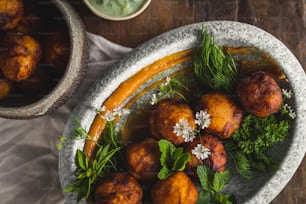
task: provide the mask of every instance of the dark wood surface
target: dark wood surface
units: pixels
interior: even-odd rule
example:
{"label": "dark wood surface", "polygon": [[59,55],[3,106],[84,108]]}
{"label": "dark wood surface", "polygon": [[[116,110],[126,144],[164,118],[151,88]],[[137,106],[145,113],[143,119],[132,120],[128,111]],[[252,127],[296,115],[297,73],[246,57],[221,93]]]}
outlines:
{"label": "dark wood surface", "polygon": [[[296,56],[306,72],[306,0],[153,0],[147,9],[139,16],[131,20],[116,22],[101,19],[92,14],[82,1],[78,0],[68,0],[81,16],[88,31],[102,36],[112,41],[125,46],[135,47],[153,37],[180,26],[198,22],[213,20],[233,20],[248,23],[254,25],[267,31],[272,34],[284,43]],[[273,204],[306,204],[306,160],[305,156],[303,162],[288,184],[278,196],[274,199]]]}

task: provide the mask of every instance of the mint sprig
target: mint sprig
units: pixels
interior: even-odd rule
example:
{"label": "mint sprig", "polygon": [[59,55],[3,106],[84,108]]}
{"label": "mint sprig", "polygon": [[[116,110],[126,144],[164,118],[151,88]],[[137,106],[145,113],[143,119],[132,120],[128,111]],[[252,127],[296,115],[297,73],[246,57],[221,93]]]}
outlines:
{"label": "mint sprig", "polygon": [[197,202],[197,204],[213,203],[224,204],[230,204],[234,203],[234,196],[231,194],[226,194],[222,193],[222,191],[226,185],[230,182],[231,178],[231,173],[227,170],[223,172],[215,172],[217,173],[212,172],[209,168],[203,165],[204,166],[198,166],[197,169],[197,174],[199,178],[202,189],[199,194],[199,198]]}
{"label": "mint sprig", "polygon": [[161,165],[161,169],[158,174],[157,177],[162,180],[163,180],[169,177],[174,172],[178,171],[182,171],[185,169],[186,165],[190,159],[190,154],[188,153],[184,153],[182,147],[177,148],[170,142],[166,140],[163,139],[158,141],[159,148],[161,153],[160,161]]}

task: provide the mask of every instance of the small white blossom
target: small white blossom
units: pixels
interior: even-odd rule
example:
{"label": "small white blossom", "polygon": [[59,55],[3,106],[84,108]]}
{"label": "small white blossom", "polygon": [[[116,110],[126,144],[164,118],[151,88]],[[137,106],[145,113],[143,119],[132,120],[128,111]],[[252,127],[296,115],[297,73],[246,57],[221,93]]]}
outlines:
{"label": "small white blossom", "polygon": [[171,80],[172,79],[168,76],[167,75],[165,82],[164,81],[161,85],[161,87],[165,87],[168,86]]}
{"label": "small white blossom", "polygon": [[96,112],[100,113],[106,111],[106,107],[104,106],[100,107],[102,108],[98,108],[97,107]]}
{"label": "small white blossom", "polygon": [[290,99],[291,98],[293,94],[291,90],[286,89],[282,89],[282,92],[285,98]]}
{"label": "small white blossom", "polygon": [[286,104],[284,104],[285,111],[286,109],[288,111],[288,115],[291,119],[295,119],[296,118],[296,114],[292,107],[290,105]]}
{"label": "small white blossom", "polygon": [[[103,108],[104,106],[102,107],[103,109],[102,112],[105,112],[101,117],[107,121],[111,121],[115,120],[116,117],[121,117],[119,116],[125,115],[130,113],[131,112],[127,109],[114,108],[112,111],[108,110],[105,108]],[[100,112],[101,114],[101,111]]]}
{"label": "small white blossom", "polygon": [[158,99],[156,94],[153,94],[151,98],[151,103],[150,101],[151,105],[155,105],[157,103]]}
{"label": "small white blossom", "polygon": [[210,116],[207,112],[207,111],[200,110],[200,112],[196,112],[195,119],[196,117],[195,122],[201,129],[203,129],[207,128],[209,126],[211,122],[210,120]]}
{"label": "small white blossom", "polygon": [[197,146],[192,150],[192,154],[194,154],[198,159],[203,160],[208,158],[211,153],[210,149],[205,147],[201,144],[197,144]]}
{"label": "small white blossom", "polygon": [[116,118],[115,117],[112,111],[107,111],[104,115],[100,116],[107,121],[112,121]]}
{"label": "small white blossom", "polygon": [[179,136],[183,137],[185,142],[188,142],[193,141],[194,137],[195,139],[194,129],[190,126],[189,125],[187,120],[185,119],[180,119],[178,123],[175,124],[173,131],[177,136]]}

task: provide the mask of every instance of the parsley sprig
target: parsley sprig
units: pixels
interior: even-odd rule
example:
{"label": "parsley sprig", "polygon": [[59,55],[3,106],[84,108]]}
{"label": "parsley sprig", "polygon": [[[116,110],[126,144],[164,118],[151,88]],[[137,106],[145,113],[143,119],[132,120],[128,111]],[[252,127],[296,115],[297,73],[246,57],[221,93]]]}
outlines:
{"label": "parsley sprig", "polygon": [[231,93],[233,92],[237,83],[238,77],[238,72],[234,61],[231,55],[223,52],[222,47],[218,46],[215,42],[209,35],[207,31],[203,27],[202,31],[202,35],[201,46],[199,50],[195,52],[193,56],[194,66],[194,71],[196,75],[201,81],[203,85],[207,86],[213,90],[218,91],[225,91]]}
{"label": "parsley sprig", "polygon": [[196,204],[215,203],[226,204],[230,204],[234,203],[234,197],[232,194],[228,194],[222,193],[222,191],[226,185],[230,182],[231,178],[231,173],[227,170],[223,172],[215,172],[217,173],[212,172],[209,168],[204,165],[197,167],[197,174],[199,178],[200,182],[202,188],[199,194],[199,198]]}
{"label": "parsley sprig", "polygon": [[167,140],[162,139],[158,141],[159,148],[161,153],[160,161],[161,165],[161,169],[158,174],[158,178],[162,180],[168,178],[174,172],[178,171],[182,171],[185,169],[186,165],[190,159],[190,154],[188,153],[184,153],[182,147],[176,148],[172,143]]}
{"label": "parsley sprig", "polygon": [[291,124],[291,120],[281,112],[280,113],[261,118],[250,114],[246,116],[242,122],[241,126],[233,135],[231,139],[224,142],[226,150],[233,159],[236,166],[237,170],[244,178],[249,179],[253,178],[256,174],[257,171],[270,172],[274,172],[278,169],[279,165],[277,161],[274,161],[271,157],[267,155],[266,151],[275,144],[285,139],[289,133],[289,131]]}

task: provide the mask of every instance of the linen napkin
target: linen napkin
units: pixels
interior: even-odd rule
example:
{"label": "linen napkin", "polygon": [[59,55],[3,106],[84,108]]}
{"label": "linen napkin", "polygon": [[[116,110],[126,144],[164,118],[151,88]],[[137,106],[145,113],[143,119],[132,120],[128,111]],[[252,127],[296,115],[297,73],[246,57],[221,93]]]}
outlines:
{"label": "linen napkin", "polygon": [[76,105],[82,98],[92,83],[99,78],[103,70],[109,68],[115,61],[119,59],[131,50],[131,48],[124,47],[111,42],[99,36],[87,32],[87,37],[89,45],[89,63],[85,78],[82,81],[80,86],[67,103],[51,113],[39,118],[27,120],[22,120],[0,119],[0,203],[7,204],[60,204],[65,202],[59,181],[58,172],[58,152],[57,147],[58,139],[61,135],[70,114]]}

